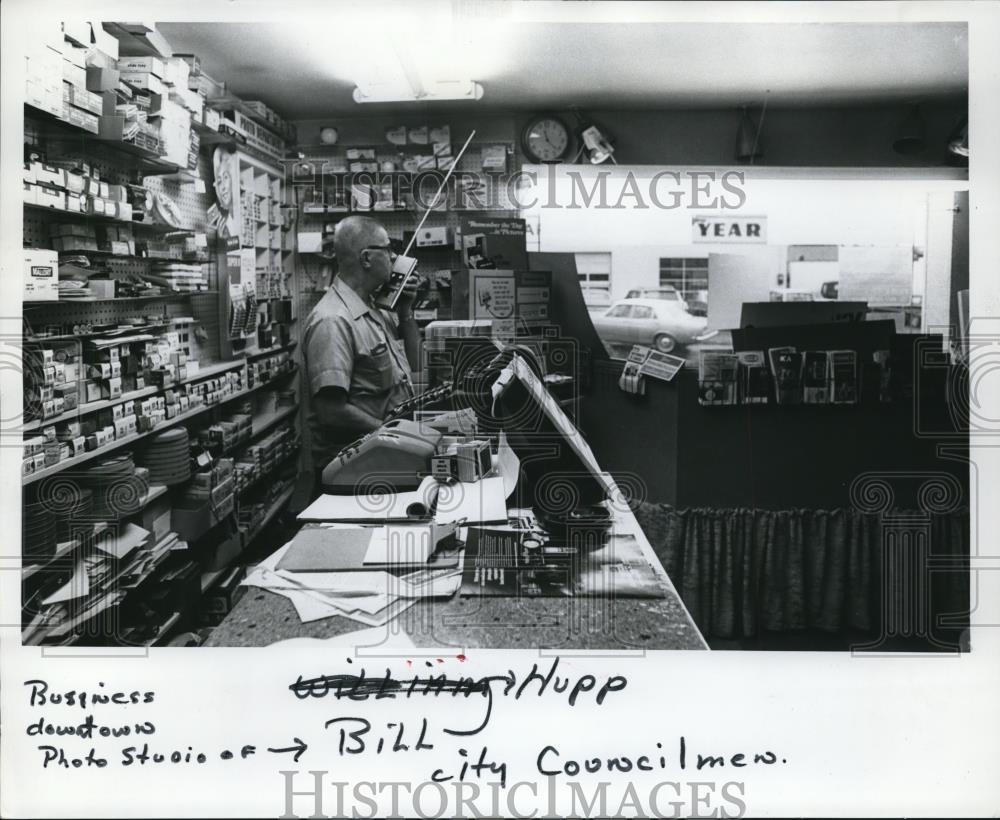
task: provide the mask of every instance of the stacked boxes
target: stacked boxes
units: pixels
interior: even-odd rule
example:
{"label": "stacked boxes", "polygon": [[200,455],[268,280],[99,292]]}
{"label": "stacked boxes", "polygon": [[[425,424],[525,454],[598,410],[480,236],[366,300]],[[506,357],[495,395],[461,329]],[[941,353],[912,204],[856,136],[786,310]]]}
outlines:
{"label": "stacked boxes", "polygon": [[26,55],[26,78],[25,99],[27,103],[56,117],[63,117],[63,35],[57,23],[45,28],[45,35],[42,42],[33,40]]}
{"label": "stacked boxes", "polygon": [[295,126],[285,121],[275,112],[262,102],[258,101],[246,101],[245,105],[256,113],[259,117],[263,118],[276,134],[291,142],[295,142],[297,138]]}
{"label": "stacked boxes", "polygon": [[44,347],[25,350],[24,407],[25,419],[50,419],[77,407],[79,402],[78,383],[80,376],[80,367],[72,346]]}
{"label": "stacked boxes", "polygon": [[230,133],[243,139],[247,145],[276,160],[281,160],[286,154],[286,143],[284,139],[256,122],[250,117],[237,110],[220,111],[221,120],[219,130]]}
{"label": "stacked boxes", "polygon": [[167,160],[185,168],[190,167],[189,156],[192,148],[191,127],[191,112],[181,104],[165,97],[160,102],[158,111],[155,115],[159,122],[159,134],[163,149],[163,154]]}
{"label": "stacked boxes", "polygon": [[[39,435],[25,439],[23,446],[22,475],[26,476],[44,469],[52,464],[56,464],[60,460],[61,448],[55,437],[55,429],[51,426],[43,429]],[[52,458],[55,445],[54,460]]]}
{"label": "stacked boxes", "polygon": [[132,208],[128,201],[129,192],[125,186],[117,185],[101,180],[98,171],[83,160],[63,158],[49,162],[39,159],[34,155],[25,162],[23,173],[23,199],[25,203],[48,207],[58,210],[102,216],[132,222]]}
{"label": "stacked boxes", "polygon": [[135,369],[136,363],[127,344],[97,347],[91,344],[85,350],[84,355],[86,366],[85,379],[85,402],[89,402],[119,399],[124,392],[132,392],[123,388],[127,374],[131,385],[135,383],[136,374]]}
{"label": "stacked boxes", "polygon": [[100,95],[87,90],[87,78],[86,65],[87,49],[70,43],[64,43],[62,66],[62,108],[60,116],[64,121],[95,134],[99,132],[99,116],[102,111],[102,101]]}
{"label": "stacked boxes", "polygon": [[203,430],[201,434],[201,445],[207,448],[219,447],[225,452],[247,440],[252,436],[252,415],[245,413],[235,413]]}
{"label": "stacked boxes", "polygon": [[243,391],[243,369],[237,369],[215,377],[187,386],[187,395],[193,400],[195,396],[199,396],[202,404],[214,404]]}
{"label": "stacked boxes", "polygon": [[85,252],[98,250],[97,234],[95,226],[77,223],[55,223],[50,226],[50,235],[54,250],[62,252]]}
{"label": "stacked boxes", "polygon": [[143,57],[121,57],[118,63],[118,68],[121,80],[138,89],[147,90],[154,94],[163,95],[166,91],[163,79],[165,72],[164,62],[161,58],[150,56]]}
{"label": "stacked boxes", "polygon": [[235,463],[236,490],[239,494],[256,482],[264,478],[275,470],[281,462],[297,451],[300,443],[298,434],[294,427],[288,426],[277,430],[258,442],[248,447]]}
{"label": "stacked boxes", "polygon": [[211,469],[194,474],[184,493],[174,506],[171,517],[171,528],[186,540],[194,541],[233,512],[235,504],[234,494],[235,490],[234,468],[232,460],[223,458],[218,460]]}
{"label": "stacked boxes", "polygon": [[295,363],[289,351],[279,351],[273,355],[256,359],[249,363],[248,372],[248,381],[250,388],[266,383],[282,374],[289,372],[295,368]]}

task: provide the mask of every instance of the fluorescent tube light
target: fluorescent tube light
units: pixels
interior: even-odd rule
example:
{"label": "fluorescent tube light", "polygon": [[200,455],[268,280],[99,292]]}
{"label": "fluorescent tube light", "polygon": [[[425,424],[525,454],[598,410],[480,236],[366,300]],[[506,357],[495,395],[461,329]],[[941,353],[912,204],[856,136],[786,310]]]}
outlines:
{"label": "fluorescent tube light", "polygon": [[430,102],[435,101],[480,100],[485,92],[481,83],[468,80],[441,80],[443,81],[422,82],[420,89],[414,89],[411,83],[371,83],[364,86],[358,85],[353,92],[353,99],[358,103]]}

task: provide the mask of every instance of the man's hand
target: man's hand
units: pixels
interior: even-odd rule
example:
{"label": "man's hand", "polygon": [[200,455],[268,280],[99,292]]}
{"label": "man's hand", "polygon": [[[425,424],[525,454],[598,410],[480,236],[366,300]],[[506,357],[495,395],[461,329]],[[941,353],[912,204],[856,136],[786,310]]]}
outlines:
{"label": "man's hand", "polygon": [[418,287],[418,278],[415,276],[411,276],[399,296],[396,303],[395,309],[400,319],[409,318],[412,314],[413,304],[415,300]]}

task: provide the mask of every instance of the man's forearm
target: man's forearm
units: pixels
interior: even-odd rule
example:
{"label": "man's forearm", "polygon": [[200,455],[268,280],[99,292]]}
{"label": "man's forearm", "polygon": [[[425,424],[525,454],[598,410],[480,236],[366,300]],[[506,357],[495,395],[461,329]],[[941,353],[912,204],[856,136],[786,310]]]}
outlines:
{"label": "man's forearm", "polygon": [[347,401],[337,403],[319,400],[316,409],[320,422],[325,426],[334,427],[362,434],[370,432],[380,427],[383,421]]}
{"label": "man's forearm", "polygon": [[399,317],[399,334],[403,342],[408,362],[412,372],[419,372],[420,364],[419,354],[420,350],[419,339],[419,331],[415,320],[411,314],[405,315]]}

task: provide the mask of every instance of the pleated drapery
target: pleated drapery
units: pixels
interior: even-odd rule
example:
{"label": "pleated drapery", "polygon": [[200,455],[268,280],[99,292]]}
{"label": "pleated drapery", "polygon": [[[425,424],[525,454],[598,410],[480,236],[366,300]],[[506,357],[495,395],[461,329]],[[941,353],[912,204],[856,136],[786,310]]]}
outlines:
{"label": "pleated drapery", "polygon": [[969,510],[913,517],[917,528],[926,534],[926,563],[932,569],[899,566],[898,553],[885,548],[890,517],[847,509],[770,511],[743,509],[698,509],[676,510],[665,505],[642,504],[635,514],[702,634],[722,638],[754,637],[764,630],[775,631],[808,629],[870,631],[880,629],[885,605],[916,584],[917,595],[926,594],[927,605],[934,614],[962,612],[968,602],[968,576],[961,564],[969,555]]}

